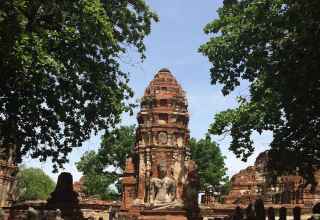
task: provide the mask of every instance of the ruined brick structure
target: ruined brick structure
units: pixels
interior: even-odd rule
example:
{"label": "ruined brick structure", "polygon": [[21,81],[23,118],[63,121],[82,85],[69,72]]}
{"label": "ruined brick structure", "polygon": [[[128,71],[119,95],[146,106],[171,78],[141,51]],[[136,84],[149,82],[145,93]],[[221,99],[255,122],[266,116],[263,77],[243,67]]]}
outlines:
{"label": "ruined brick structure", "polygon": [[[122,206],[121,205],[120,219],[183,219],[195,219],[198,211],[197,206],[197,194],[198,180],[195,163],[190,160],[188,147],[189,136],[188,123],[189,121],[188,106],[185,93],[174,77],[168,69],[161,69],[155,76],[146,89],[143,97],[141,101],[141,109],[137,117],[139,125],[136,134],[136,144],[134,148],[134,152],[127,160],[126,167],[122,181],[123,185]],[[190,212],[185,211],[187,208]]]}
{"label": "ruined brick structure", "polygon": [[[320,202],[320,185],[316,187],[314,192],[310,192],[310,185],[305,188],[305,181],[300,175],[294,175],[280,176],[275,180],[268,176],[267,167],[268,154],[267,151],[260,154],[257,158],[253,166],[250,166],[240,171],[231,178],[231,189],[227,196],[223,197],[223,203],[216,202],[212,193],[204,195],[203,203],[201,205],[201,215],[204,220],[215,219],[221,219],[233,215],[237,206],[246,209],[251,204],[255,203],[256,199],[262,199],[266,209],[271,207],[278,210],[282,207],[286,207],[289,211],[296,207],[301,207],[303,215],[300,219],[308,219],[311,215],[313,206]],[[320,183],[320,170],[315,173],[316,181]]]}
{"label": "ruined brick structure", "polygon": [[266,160],[265,159],[266,154],[262,153],[257,158],[254,166],[250,166],[236,174],[231,178],[231,183],[232,187],[230,192],[224,199],[224,204],[248,204],[255,201],[255,200],[261,193],[266,180],[265,175]]}
{"label": "ruined brick structure", "polygon": [[15,153],[15,148],[7,145],[8,146],[1,146],[0,151],[0,208],[3,208],[8,207],[11,205],[14,195],[13,190],[15,182],[15,173],[16,175],[18,169],[15,163],[14,157]]}
{"label": "ruined brick structure", "polygon": [[[266,168],[267,158],[267,151],[259,155],[256,160],[254,166],[250,166],[234,175],[231,180],[232,187],[230,192],[224,199],[225,204],[248,204],[254,201],[258,198],[262,198],[266,204],[280,205],[289,204],[297,204],[308,207],[311,207],[315,204],[320,201],[320,188],[318,184],[314,192],[309,191],[311,186],[305,187],[305,181],[301,176],[295,175],[282,176],[277,178],[276,182],[269,180],[268,177]],[[320,171],[314,173],[317,179],[320,184]]]}
{"label": "ruined brick structure", "polygon": [[[58,178],[58,181],[55,189],[52,193],[48,201],[43,200],[39,200],[16,202],[10,207],[3,208],[4,216],[0,217],[0,219],[8,220],[12,219],[17,220],[33,219],[54,220],[60,219],[69,220],[82,220],[86,219],[105,220],[110,220],[117,219],[117,213],[121,205],[116,201],[105,201],[86,196],[81,190],[82,190],[81,180],[73,184],[72,175],[69,173],[61,173]],[[76,189],[72,188],[76,185]]]}
{"label": "ruined brick structure", "polygon": [[[64,216],[60,209],[47,209],[47,202],[44,200],[27,201],[21,202],[14,204],[8,212],[4,219],[7,220],[11,219],[18,220],[26,220],[30,212],[36,216],[35,219],[48,220],[55,220],[59,219],[70,220],[85,220],[89,219],[100,220],[113,220],[117,219],[116,214],[118,211],[120,205],[117,203],[109,201],[105,201],[92,199],[86,199],[84,200],[80,200],[79,207],[78,211],[82,213],[81,217],[77,216],[69,217]],[[70,208],[69,206],[65,206],[65,208]]]}

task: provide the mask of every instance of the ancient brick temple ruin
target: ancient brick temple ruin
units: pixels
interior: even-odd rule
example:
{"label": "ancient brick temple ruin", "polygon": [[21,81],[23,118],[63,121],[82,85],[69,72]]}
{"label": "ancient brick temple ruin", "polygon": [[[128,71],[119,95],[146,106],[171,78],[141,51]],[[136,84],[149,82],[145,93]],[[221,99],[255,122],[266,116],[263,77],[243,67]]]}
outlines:
{"label": "ancient brick temple ruin", "polygon": [[196,168],[196,164],[190,159],[188,146],[189,136],[188,123],[189,121],[188,106],[185,93],[174,77],[168,69],[161,69],[155,76],[146,89],[141,101],[141,109],[137,117],[139,125],[136,134],[136,143],[133,154],[127,159],[125,172],[122,180],[123,186],[122,204],[119,218],[124,219],[155,220],[160,219],[167,220],[171,219],[180,220],[191,219],[196,220],[198,216],[197,196],[198,180]]}
{"label": "ancient brick temple ruin", "polygon": [[[222,197],[223,203],[216,201],[212,192],[203,195],[201,209],[201,215],[204,220],[211,219],[223,219],[224,217],[233,215],[237,206],[246,209],[250,204],[254,204],[257,199],[262,199],[266,209],[271,207],[275,209],[285,208],[289,210],[292,216],[292,210],[296,207],[301,208],[304,215],[300,219],[308,219],[312,212],[313,207],[320,202],[320,185],[318,184],[314,191],[311,191],[311,185],[306,186],[306,182],[300,175],[294,175],[280,176],[276,178],[271,178],[268,174],[267,164],[268,156],[268,152],[266,151],[258,156],[253,166],[250,166],[240,171],[231,178],[231,190],[227,195]],[[316,181],[320,184],[320,169],[315,174]]]}
{"label": "ancient brick temple ruin", "polygon": [[[268,155],[267,151],[259,155],[256,160],[254,166],[250,166],[233,176],[231,180],[232,186],[231,190],[225,198],[225,204],[248,204],[258,198],[262,198],[266,204],[281,205],[287,204],[296,205],[298,204],[304,207],[311,207],[320,201],[320,185],[318,184],[316,188],[312,191],[309,184],[306,188],[306,182],[301,176],[297,175],[279,176],[276,181],[271,181],[268,176],[267,171],[267,159]],[[320,169],[314,173],[317,182],[320,183]]]}
{"label": "ancient brick temple ruin", "polygon": [[13,192],[15,180],[15,175],[18,169],[14,161],[14,153],[15,148],[11,146],[1,146],[0,151],[0,208],[4,208],[9,207],[14,199],[14,192]]}
{"label": "ancient brick temple ruin", "polygon": [[117,219],[116,214],[120,206],[116,201],[105,201],[90,197],[85,196],[81,191],[82,189],[81,182],[73,183],[73,179],[70,173],[63,172],[59,175],[55,190],[51,194],[47,201],[45,200],[17,201],[10,207],[3,207],[0,210],[0,219],[9,220],[24,220],[29,219],[40,220],[83,220],[87,219],[102,220],[110,220]]}
{"label": "ancient brick temple ruin", "polygon": [[[25,220],[30,214],[36,219],[54,220],[59,219],[72,220],[87,219],[104,220],[108,219],[129,220],[198,220],[200,215],[204,220],[228,218],[233,215],[236,207],[246,208],[250,204],[254,203],[256,199],[262,199],[267,209],[271,207],[278,209],[282,207],[290,209],[300,206],[305,218],[310,213],[313,206],[320,201],[320,184],[319,184],[311,194],[310,187],[306,187],[303,178],[297,175],[281,176],[272,185],[268,178],[266,166],[268,158],[267,151],[258,156],[254,165],[242,170],[231,178],[232,187],[228,195],[222,197],[222,202],[215,200],[213,192],[205,196],[204,202],[198,207],[198,196],[199,180],[195,163],[190,158],[190,153],[188,148],[189,136],[188,124],[189,120],[188,106],[185,93],[168,69],[161,69],[147,87],[141,101],[141,109],[137,116],[139,126],[136,131],[136,142],[126,162],[126,166],[122,179],[122,201],[104,201],[85,195],[83,185],[83,179],[74,184],[70,173],[60,173],[56,187],[47,201],[40,200],[17,202],[10,206],[14,199],[14,176],[17,171],[17,167],[14,163],[14,147],[2,148],[0,155],[0,218],[3,211],[5,219]],[[315,174],[316,180],[320,183],[320,169]]]}

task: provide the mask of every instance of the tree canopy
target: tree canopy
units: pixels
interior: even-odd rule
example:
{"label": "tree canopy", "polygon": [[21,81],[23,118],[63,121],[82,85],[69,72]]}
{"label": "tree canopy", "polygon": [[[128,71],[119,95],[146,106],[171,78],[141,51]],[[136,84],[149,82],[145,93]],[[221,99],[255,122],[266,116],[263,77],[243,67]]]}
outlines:
{"label": "tree canopy", "polygon": [[144,0],[131,1],[127,0],[91,0],[85,1],[77,0],[73,1],[65,0],[14,0],[14,1],[0,1],[0,65],[1,73],[0,96],[0,130],[3,146],[8,146],[13,143],[16,147],[16,158],[19,162],[24,154],[28,154],[43,161],[50,157],[55,165],[60,165],[67,161],[66,155],[75,147],[81,146],[82,142],[90,137],[93,132],[112,127],[119,122],[121,113],[132,109],[126,100],[132,96],[132,91],[128,86],[128,73],[123,72],[120,67],[120,59],[128,48],[136,48],[143,59],[145,48],[143,41],[146,35],[150,34],[152,21],[157,21],[157,16],[146,4]]}
{"label": "tree canopy", "polygon": [[81,157],[80,161],[76,164],[79,171],[83,173],[82,181],[84,193],[85,195],[90,196],[96,197],[100,199],[106,200],[113,199],[119,199],[120,194],[112,185],[118,181],[118,175],[116,175],[112,172],[104,171],[105,167],[99,159],[99,155],[94,151],[88,151]]}
{"label": "tree canopy", "polygon": [[17,186],[16,184],[17,189],[15,190],[21,195],[18,195],[18,199],[23,201],[24,200],[35,200],[39,199],[41,200],[45,200],[49,197],[50,193],[54,191],[55,185],[54,181],[48,176],[45,172],[38,168],[28,168],[20,167],[20,169],[17,175]]}
{"label": "tree canopy", "polygon": [[[82,156],[80,160],[76,165],[78,170],[83,173],[85,194],[92,196],[97,196],[102,199],[118,199],[121,195],[121,191],[119,179],[125,167],[126,158],[132,150],[135,142],[135,126],[122,126],[104,134],[102,138],[102,142],[98,152],[92,151],[87,152]],[[115,183],[117,189],[113,188]]]}
{"label": "tree canopy", "polygon": [[225,157],[221,153],[219,146],[213,141],[209,135],[206,135],[204,138],[197,140],[195,138],[191,138],[190,143],[189,142],[191,153],[191,157],[196,163],[198,167],[198,172],[200,179],[200,186],[203,191],[208,187],[215,187],[217,191],[218,187],[222,186],[226,183],[228,179],[226,175],[226,169],[224,161]]}
{"label": "tree canopy", "polygon": [[206,33],[211,35],[210,39],[200,47],[200,51],[207,57],[212,65],[211,72],[212,84],[223,84],[222,93],[228,95],[245,80],[249,85],[249,97],[239,97],[239,107],[218,113],[215,117],[209,132],[217,135],[230,134],[232,138],[230,149],[239,157],[245,160],[252,154],[254,148],[251,136],[253,132],[273,131],[273,138],[269,155],[270,161],[269,165],[277,174],[297,171],[311,183],[316,183],[313,174],[314,170],[320,168],[320,153],[318,149],[320,144],[320,62],[320,2],[316,0],[305,1],[301,0],[229,0],[225,0],[223,6],[218,10],[219,18],[208,24],[204,29]]}

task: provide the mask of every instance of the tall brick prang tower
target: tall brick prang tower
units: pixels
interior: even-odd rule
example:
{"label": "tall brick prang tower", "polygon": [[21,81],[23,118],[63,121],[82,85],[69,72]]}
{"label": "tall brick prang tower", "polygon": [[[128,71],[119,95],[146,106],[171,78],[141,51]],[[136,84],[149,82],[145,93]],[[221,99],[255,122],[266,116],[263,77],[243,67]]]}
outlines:
{"label": "tall brick prang tower", "polygon": [[127,220],[135,218],[142,219],[186,219],[189,215],[185,210],[187,209],[194,214],[197,212],[197,193],[198,181],[195,163],[190,160],[188,147],[189,137],[188,123],[189,121],[188,105],[185,93],[175,78],[168,69],[161,69],[155,76],[146,89],[144,95],[141,100],[141,109],[137,117],[139,125],[136,132],[136,143],[132,157],[128,158],[126,168],[123,178],[122,217],[127,216]]}

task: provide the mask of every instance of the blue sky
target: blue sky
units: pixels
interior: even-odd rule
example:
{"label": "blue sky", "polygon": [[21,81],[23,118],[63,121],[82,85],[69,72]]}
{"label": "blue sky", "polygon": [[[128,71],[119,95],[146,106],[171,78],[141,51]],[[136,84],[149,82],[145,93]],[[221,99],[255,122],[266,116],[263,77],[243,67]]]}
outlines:
{"label": "blue sky", "polygon": [[[220,91],[220,86],[210,84],[210,65],[206,57],[202,56],[198,51],[199,46],[205,42],[208,38],[203,31],[204,26],[215,18],[217,18],[217,10],[222,4],[222,0],[203,0],[199,1],[183,0],[146,0],[152,9],[157,12],[160,18],[159,22],[153,25],[151,35],[147,37],[145,41],[147,48],[146,54],[147,59],[141,64],[132,49],[129,54],[121,58],[123,70],[130,72],[130,84],[135,93],[134,99],[140,98],[148,84],[159,69],[166,67],[170,69],[187,93],[189,104],[189,109],[191,117],[189,126],[192,137],[199,138],[203,137],[213,119],[215,113],[236,106],[236,96],[247,94],[248,89],[244,82],[239,88],[228,97],[224,97]],[[230,137],[214,137],[215,141],[219,144],[222,152],[226,157],[225,163],[228,169],[228,174],[231,175],[252,164],[258,153],[266,149],[271,139],[271,134],[258,135],[254,134],[256,150],[247,163],[243,163],[228,151]],[[74,175],[76,181],[82,175],[76,171],[74,163],[77,162],[85,151],[98,148],[100,143],[100,136],[98,135],[85,142],[82,148],[75,149],[70,155],[70,163],[65,165],[65,171],[70,172]],[[53,174],[50,162],[41,163],[37,161],[26,158],[25,163],[28,166],[33,166],[40,167],[45,171],[56,180],[57,174]],[[131,116],[123,115],[123,125],[136,123],[135,115]]]}

